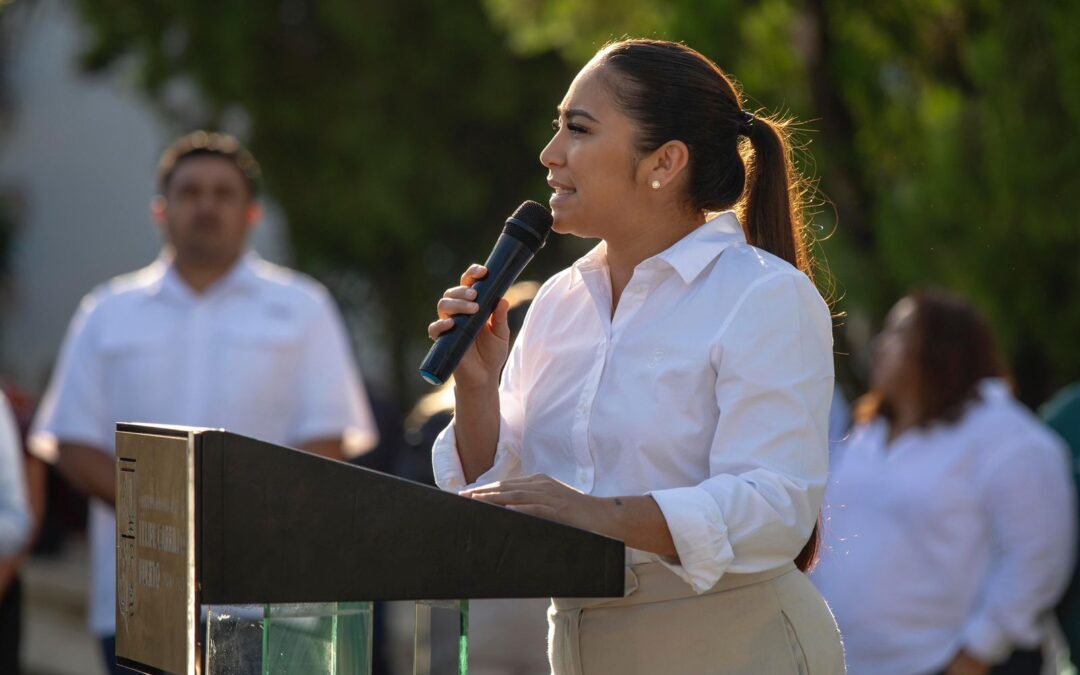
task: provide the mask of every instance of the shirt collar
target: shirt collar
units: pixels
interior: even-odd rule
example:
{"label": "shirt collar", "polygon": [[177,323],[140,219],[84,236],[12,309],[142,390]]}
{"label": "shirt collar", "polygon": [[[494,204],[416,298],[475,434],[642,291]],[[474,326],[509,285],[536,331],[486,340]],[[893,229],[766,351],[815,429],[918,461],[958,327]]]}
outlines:
{"label": "shirt collar", "polygon": [[[731,244],[745,243],[745,235],[736,215],[731,210],[715,214],[703,224],[664,251],[642,262],[639,266],[647,266],[652,261],[662,261],[675,270],[686,284],[690,283]],[[583,273],[606,266],[606,242],[601,242],[572,265],[570,272],[570,282],[571,288],[580,280]]]}
{"label": "shirt collar", "polygon": [[989,401],[1005,400],[1012,397],[1012,389],[1008,382],[1002,378],[987,378],[980,381],[978,385],[978,390],[980,395],[984,400]]}
{"label": "shirt collar", "polygon": [[606,268],[606,250],[607,246],[606,242],[602,241],[600,243],[572,264],[570,271],[570,287],[573,288],[576,284],[580,282],[583,275],[596,270],[601,270]]}
{"label": "shirt collar", "polygon": [[690,283],[714,260],[730,245],[738,243],[745,243],[745,236],[741,225],[733,212],[727,211],[715,215],[702,225],[667,249],[656,256],[672,267],[680,276],[686,284]]}
{"label": "shirt collar", "polygon": [[183,280],[175,269],[173,252],[167,246],[145,272],[154,279],[146,287],[147,296],[158,297],[189,299],[204,297],[234,290],[242,292],[254,292],[257,288],[257,267],[262,259],[254,250],[247,251],[227,274],[201,295],[197,295]]}

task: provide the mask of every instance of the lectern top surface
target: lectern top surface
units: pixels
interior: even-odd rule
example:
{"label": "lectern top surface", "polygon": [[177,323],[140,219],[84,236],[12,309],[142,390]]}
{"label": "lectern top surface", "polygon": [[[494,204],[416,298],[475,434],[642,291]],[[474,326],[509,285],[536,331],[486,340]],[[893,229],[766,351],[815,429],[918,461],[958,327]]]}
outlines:
{"label": "lectern top surface", "polygon": [[116,424],[116,431],[123,432],[169,436],[186,437],[192,433],[198,434],[209,431],[224,431],[224,429],[197,427],[151,423],[133,422],[122,422]]}

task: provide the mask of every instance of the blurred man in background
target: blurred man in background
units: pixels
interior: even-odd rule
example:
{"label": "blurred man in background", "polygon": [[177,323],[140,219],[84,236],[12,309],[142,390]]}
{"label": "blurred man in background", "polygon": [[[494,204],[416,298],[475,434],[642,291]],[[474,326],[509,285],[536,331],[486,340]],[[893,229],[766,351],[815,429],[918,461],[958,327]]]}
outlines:
{"label": "blurred man in background", "polygon": [[258,167],[252,155],[230,136],[197,131],[178,140],[163,154],[158,167],[159,195],[152,201],[152,214],[167,244],[159,258],[147,267],[109,281],[91,292],[82,302],[71,323],[54,374],[31,433],[33,451],[54,461],[65,477],[92,498],[90,523],[91,567],[90,629],[100,639],[108,668],[120,672],[115,663],[115,423],[124,421],[217,427],[336,459],[352,458],[373,446],[377,437],[368,402],[348,346],[341,318],[327,291],[314,280],[261,260],[246,244],[261,215],[256,196]]}

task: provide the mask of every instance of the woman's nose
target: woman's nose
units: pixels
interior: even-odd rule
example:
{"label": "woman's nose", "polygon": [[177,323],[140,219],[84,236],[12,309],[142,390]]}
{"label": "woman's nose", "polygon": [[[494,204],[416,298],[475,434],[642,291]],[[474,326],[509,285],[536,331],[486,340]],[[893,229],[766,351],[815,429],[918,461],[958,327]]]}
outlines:
{"label": "woman's nose", "polygon": [[545,167],[550,168],[563,165],[565,162],[565,154],[562,150],[561,146],[562,144],[561,139],[562,135],[561,131],[557,131],[550,141],[542,150],[539,157],[541,164]]}

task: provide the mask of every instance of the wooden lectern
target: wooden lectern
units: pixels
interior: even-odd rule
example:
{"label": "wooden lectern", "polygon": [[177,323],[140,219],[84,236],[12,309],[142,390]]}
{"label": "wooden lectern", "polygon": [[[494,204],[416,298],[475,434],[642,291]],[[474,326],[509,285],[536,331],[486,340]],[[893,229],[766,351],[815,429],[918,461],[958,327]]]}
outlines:
{"label": "wooden lectern", "polygon": [[[379,600],[462,601],[472,598],[606,597],[623,596],[625,548],[620,541],[472,500],[385,474],[219,430],[139,424],[117,424],[117,659],[122,665],[144,672],[183,675],[226,673],[366,673],[370,668],[370,602]],[[247,606],[239,611],[210,611],[207,619],[200,618],[204,606]],[[461,671],[467,669],[463,621]],[[200,664],[200,650],[207,652],[205,665]]]}

